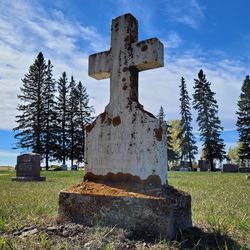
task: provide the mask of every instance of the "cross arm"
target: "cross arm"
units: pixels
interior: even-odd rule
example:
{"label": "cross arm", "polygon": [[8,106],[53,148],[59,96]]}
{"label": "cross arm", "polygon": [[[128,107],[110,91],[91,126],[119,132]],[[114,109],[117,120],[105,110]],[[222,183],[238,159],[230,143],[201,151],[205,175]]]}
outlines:
{"label": "cross arm", "polygon": [[131,66],[136,67],[137,70],[140,71],[156,68],[165,66],[164,65],[164,47],[162,43],[156,38],[152,38],[137,43],[133,43],[132,45],[133,57],[132,59]]}
{"label": "cross arm", "polygon": [[111,52],[110,50],[108,51],[104,51],[99,53],[93,54],[89,56],[89,60],[88,75],[98,80],[105,79],[110,77],[111,68],[112,60],[111,56]]}

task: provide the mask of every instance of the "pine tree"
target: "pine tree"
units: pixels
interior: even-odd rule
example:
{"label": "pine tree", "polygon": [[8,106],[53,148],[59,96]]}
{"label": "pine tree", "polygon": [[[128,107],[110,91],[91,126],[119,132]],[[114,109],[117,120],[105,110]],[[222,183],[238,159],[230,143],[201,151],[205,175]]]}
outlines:
{"label": "pine tree", "polygon": [[79,104],[78,92],[76,86],[75,80],[74,79],[72,75],[71,80],[69,86],[69,90],[68,107],[67,118],[69,122],[69,127],[67,135],[69,142],[68,148],[67,150],[69,159],[71,160],[71,167],[73,166],[73,162],[76,158],[77,150],[77,141],[78,131],[77,133],[78,123],[77,116]]}
{"label": "pine tree", "polygon": [[19,140],[15,147],[20,148],[24,148],[28,150],[32,150],[32,152],[42,154],[43,150],[42,146],[43,118],[43,104],[43,96],[45,87],[45,83],[47,74],[47,66],[42,53],[40,52],[37,57],[34,63],[30,66],[29,71],[22,80],[23,85],[20,89],[21,93],[18,97],[22,103],[18,105],[17,110],[22,113],[16,116],[16,121],[18,126],[13,129],[15,131],[19,131],[15,134],[15,138]]}
{"label": "pine tree", "polygon": [[76,158],[78,162],[82,162],[84,161],[85,143],[85,125],[90,124],[92,119],[91,114],[93,111],[93,107],[89,106],[89,98],[86,89],[82,84],[80,80],[77,86],[78,107],[77,118],[78,129],[77,130],[77,141],[76,154]]}
{"label": "pine tree", "polygon": [[210,87],[211,83],[207,81],[205,75],[201,69],[198,75],[198,79],[194,80],[195,84],[194,88],[195,92],[193,95],[194,100],[193,103],[194,109],[196,109],[198,113],[197,121],[199,126],[200,135],[203,142],[204,151],[206,159],[210,162],[212,172],[216,170],[213,163],[214,159],[219,159],[221,162],[223,158],[224,160],[225,155],[223,139],[221,139],[221,133],[223,129],[220,125],[220,121],[218,117],[218,107],[217,102],[214,98],[215,93],[211,91]]}
{"label": "pine tree", "polygon": [[47,171],[49,167],[49,161],[52,157],[54,153],[55,148],[56,136],[56,114],[55,105],[56,107],[55,98],[55,80],[53,79],[53,75],[52,70],[53,66],[49,60],[48,62],[46,74],[44,94],[43,97],[43,118],[44,116],[43,124],[44,122],[43,129],[43,152],[45,156],[45,163]]}
{"label": "pine tree", "polygon": [[249,75],[247,75],[243,83],[241,90],[240,99],[238,102],[238,111],[237,113],[238,117],[236,125],[237,125],[237,129],[239,133],[239,140],[242,144],[242,147],[240,148],[239,155],[240,159],[247,162],[249,167],[250,167],[250,82]]}
{"label": "pine tree", "polygon": [[180,111],[181,117],[181,121],[180,126],[181,124],[181,130],[178,136],[181,142],[180,141],[181,152],[181,156],[180,158],[185,160],[189,159],[190,166],[192,169],[192,162],[195,158],[195,156],[197,153],[197,147],[195,144],[195,139],[192,133],[192,129],[191,123],[192,119],[190,109],[190,102],[191,98],[188,95],[187,87],[186,86],[185,80],[182,76],[181,80],[180,91],[180,98],[181,106],[180,104],[181,113]]}
{"label": "pine tree", "polygon": [[68,93],[69,89],[68,85],[68,81],[67,77],[66,72],[63,72],[61,77],[59,78],[58,85],[58,93],[56,109],[57,115],[57,136],[56,143],[55,158],[60,161],[62,161],[63,165],[65,165],[67,157],[67,151],[69,143],[68,137],[67,136],[69,127],[68,118],[67,120],[68,114]]}

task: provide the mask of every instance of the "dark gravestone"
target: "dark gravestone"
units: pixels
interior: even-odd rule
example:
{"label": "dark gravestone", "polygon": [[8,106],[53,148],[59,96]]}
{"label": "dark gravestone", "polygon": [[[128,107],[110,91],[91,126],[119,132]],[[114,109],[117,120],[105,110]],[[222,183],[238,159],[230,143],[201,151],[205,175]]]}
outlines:
{"label": "dark gravestone", "polygon": [[234,164],[223,164],[223,167],[222,172],[238,172],[239,166]]}
{"label": "dark gravestone", "polygon": [[240,173],[250,173],[250,167],[240,167],[239,170]]}
{"label": "dark gravestone", "polygon": [[17,181],[45,181],[46,177],[41,177],[40,174],[40,155],[38,154],[24,154],[17,157],[16,173],[16,177],[12,177],[12,180]]}
{"label": "dark gravestone", "polygon": [[210,163],[209,161],[203,160],[199,160],[198,162],[198,166],[200,169],[200,171],[207,171],[211,170]]}
{"label": "dark gravestone", "polygon": [[71,171],[77,171],[78,170],[78,166],[76,165],[72,165],[71,167]]}
{"label": "dark gravestone", "polygon": [[68,165],[64,164],[62,165],[61,166],[61,170],[63,171],[67,171],[67,166]]}
{"label": "dark gravestone", "polygon": [[186,168],[190,167],[190,163],[187,161],[181,161],[180,164],[181,168]]}

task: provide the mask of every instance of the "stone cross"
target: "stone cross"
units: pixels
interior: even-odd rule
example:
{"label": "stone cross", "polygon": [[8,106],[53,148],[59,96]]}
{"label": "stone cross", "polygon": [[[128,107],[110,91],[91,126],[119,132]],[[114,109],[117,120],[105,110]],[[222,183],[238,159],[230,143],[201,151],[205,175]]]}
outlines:
{"label": "stone cross", "polygon": [[144,110],[142,105],[138,102],[138,72],[145,70],[163,66],[163,45],[158,39],[154,38],[138,42],[138,22],[130,13],[117,18],[112,21],[111,34],[111,46],[110,50],[91,55],[89,58],[89,75],[97,79],[110,78],[110,100],[103,113],[99,115],[93,123],[86,127],[86,145],[85,158],[86,162],[85,173],[85,179],[92,180],[119,181],[148,183],[148,181],[160,184],[166,184],[166,169],[166,148],[165,137],[160,122],[150,113]]}
{"label": "stone cross", "polygon": [[111,37],[111,48],[110,50],[91,55],[89,58],[89,75],[98,80],[108,78],[110,78],[110,103],[113,108],[118,104],[124,101],[126,104],[126,100],[130,100],[138,102],[138,72],[163,66],[164,62],[163,57],[163,51],[164,53],[163,45],[157,38],[153,38],[139,42],[138,41],[138,24],[136,19],[131,14],[127,14],[112,20]]}
{"label": "stone cross", "polygon": [[[110,83],[110,102],[105,108],[104,112],[97,116],[91,125],[86,126],[86,132],[85,169],[84,182],[74,187],[60,192],[59,201],[59,214],[61,218],[86,225],[92,225],[97,222],[103,225],[120,227],[130,232],[132,236],[136,235],[147,238],[153,239],[161,237],[171,240],[175,237],[176,233],[192,226],[191,211],[191,197],[185,193],[167,186],[167,158],[166,137],[162,123],[153,115],[146,111],[138,101],[138,72],[144,70],[163,66],[163,46],[158,39],[150,39],[138,43],[137,21],[130,13],[112,20],[111,50],[89,56],[89,75],[97,79],[111,78]],[[155,89],[158,83],[153,83]]]}

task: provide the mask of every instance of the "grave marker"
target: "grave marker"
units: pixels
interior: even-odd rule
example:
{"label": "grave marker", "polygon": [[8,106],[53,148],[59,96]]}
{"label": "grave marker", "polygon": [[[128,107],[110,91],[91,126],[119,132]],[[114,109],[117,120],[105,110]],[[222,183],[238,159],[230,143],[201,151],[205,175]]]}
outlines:
{"label": "grave marker", "polygon": [[23,154],[17,157],[16,173],[16,177],[12,177],[12,180],[17,181],[45,181],[46,177],[41,177],[40,174],[40,156],[41,155],[32,153],[33,154]]}
{"label": "grave marker", "polygon": [[59,197],[59,215],[64,218],[87,225],[99,224],[122,227],[141,237],[172,239],[177,232],[192,226],[191,211],[191,198],[188,194],[181,192],[167,185],[167,156],[166,139],[161,122],[152,114],[144,110],[138,99],[138,75],[140,71],[163,66],[163,44],[156,38],[138,42],[138,26],[137,21],[130,13],[112,20],[111,35],[111,50],[89,56],[89,75],[97,79],[102,79],[110,77],[110,100],[103,113],[99,115],[93,123],[86,127],[86,160],[84,181],[78,185],[60,192]]}
{"label": "grave marker", "polygon": [[165,139],[162,126],[155,116],[144,110],[138,99],[138,80],[139,72],[164,66],[163,56],[164,52],[163,44],[156,38],[154,38],[138,42],[138,25],[137,20],[130,14],[117,18],[112,21],[111,33],[111,49],[106,51],[91,55],[89,58],[89,75],[98,80],[108,78],[110,78],[110,100],[103,113],[90,125],[86,129],[87,133],[86,144],[86,169],[85,179],[91,180],[104,179],[109,179],[108,174],[114,174],[113,178],[120,182],[123,178],[133,180],[136,178],[140,181],[154,180],[154,185],[161,185],[166,184],[167,174],[167,160]]}

